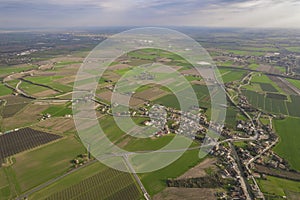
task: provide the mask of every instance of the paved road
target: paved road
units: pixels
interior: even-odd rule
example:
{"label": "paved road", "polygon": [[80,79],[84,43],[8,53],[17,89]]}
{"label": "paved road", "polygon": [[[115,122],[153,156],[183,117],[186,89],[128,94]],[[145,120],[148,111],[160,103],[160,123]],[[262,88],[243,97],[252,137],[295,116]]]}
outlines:
{"label": "paved road", "polygon": [[151,198],[144,186],[136,173],[136,172],[129,161],[128,160],[128,156],[126,155],[124,155],[123,158],[126,164],[130,170],[131,172],[134,176],[142,191],[146,200],[151,200]]}
{"label": "paved road", "polygon": [[236,171],[237,171],[240,178],[240,182],[243,192],[245,195],[247,200],[251,200],[252,199],[251,196],[252,196],[249,190],[249,188],[251,192],[250,186],[249,186],[247,181],[243,173],[243,169],[242,169],[240,160],[234,146],[233,147],[232,143],[229,143],[230,147],[232,151],[232,155],[235,161],[236,161],[235,165]]}

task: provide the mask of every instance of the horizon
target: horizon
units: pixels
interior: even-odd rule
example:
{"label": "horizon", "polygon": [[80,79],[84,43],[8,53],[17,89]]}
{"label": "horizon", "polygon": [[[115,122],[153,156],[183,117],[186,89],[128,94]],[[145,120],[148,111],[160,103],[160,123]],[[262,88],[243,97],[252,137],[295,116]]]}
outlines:
{"label": "horizon", "polygon": [[217,0],[203,1],[189,0],[182,2],[177,0],[160,2],[156,0],[147,1],[139,0],[125,0],[112,2],[105,0],[100,2],[93,0],[83,0],[85,1],[72,0],[62,1],[52,0],[45,2],[40,2],[33,0],[20,1],[20,0],[11,1],[3,0],[0,6],[0,26],[4,29],[29,28],[34,29],[76,27],[138,26],[186,26],[190,27],[249,28],[287,28],[300,29],[298,21],[300,17],[300,2],[293,0],[281,1],[283,0],[248,0],[244,1],[240,0]]}

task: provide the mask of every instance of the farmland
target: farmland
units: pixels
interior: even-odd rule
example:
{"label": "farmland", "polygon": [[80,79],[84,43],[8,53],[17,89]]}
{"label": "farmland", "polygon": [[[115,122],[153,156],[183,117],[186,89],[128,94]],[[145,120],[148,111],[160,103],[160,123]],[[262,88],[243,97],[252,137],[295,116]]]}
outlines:
{"label": "farmland", "polygon": [[279,94],[268,93],[266,94],[258,93],[253,91],[247,90],[243,90],[243,94],[247,97],[248,101],[255,107],[258,108],[274,113],[288,115],[295,117],[300,117],[300,110],[299,106],[297,106],[300,99],[300,97],[292,95],[288,97],[292,100],[290,101],[287,100],[287,96]]}
{"label": "farmland", "polygon": [[[199,102],[199,106],[202,107],[209,108],[210,106],[210,99],[208,98],[209,94],[209,93],[208,89],[206,85],[194,85],[192,86]],[[177,109],[180,109],[179,100],[178,102],[177,98],[175,94],[169,94],[165,96],[155,100],[154,102],[158,104],[161,104],[165,106],[170,107]],[[182,97],[181,100],[185,101],[192,96],[191,94],[187,94],[181,95],[180,94],[182,91],[178,91],[177,94],[179,94],[179,99],[181,97]],[[184,89],[183,92],[184,94]]]}
{"label": "farmland", "polygon": [[0,96],[3,96],[8,95],[12,93],[12,90],[8,88],[1,83],[0,84]]}
{"label": "farmland", "polygon": [[287,79],[287,81],[288,81],[292,84],[299,89],[300,89],[300,80],[291,79]]}
{"label": "farmland", "polygon": [[27,77],[26,80],[31,81],[33,83],[34,83],[42,85],[47,85],[47,86],[59,91],[63,93],[69,92],[72,91],[72,87],[71,85],[63,84],[59,83],[59,79],[64,78],[61,76],[43,76],[39,77]]}
{"label": "farmland", "polygon": [[49,114],[54,117],[62,117],[68,115],[72,115],[72,111],[70,107],[71,106],[67,104],[65,105],[55,105],[51,106],[47,109],[44,112],[43,110],[43,114]]}
{"label": "farmland", "polygon": [[296,200],[298,196],[299,198],[300,188],[300,183],[296,181],[293,181],[269,176],[268,175],[266,180],[260,179],[259,178],[258,182],[263,191],[269,199],[284,199],[283,196],[287,196],[289,200],[290,199],[294,199]]}
{"label": "farmland", "polygon": [[152,195],[157,193],[163,190],[166,186],[166,180],[169,178],[175,178],[181,175],[189,169],[193,167],[202,161],[199,157],[198,154],[199,154],[199,150],[195,150],[191,151],[188,151],[183,154],[180,158],[170,165],[164,168],[157,171],[145,174],[141,174],[140,177],[148,192]]}
{"label": "farmland", "polygon": [[128,173],[121,172],[116,170],[107,168],[99,173],[91,177],[85,179],[81,181],[81,182],[63,190],[53,194],[45,199],[50,200],[54,200],[59,199],[63,200],[74,199],[99,199],[100,195],[104,199],[120,200],[124,199],[130,199],[134,200],[136,199],[140,199],[142,195],[134,181],[132,176]]}
{"label": "farmland", "polygon": [[[39,148],[36,148],[31,151],[21,153],[14,156],[14,164],[6,169],[7,171],[7,178],[13,178],[15,183],[11,185],[11,189],[12,195],[20,194],[32,188],[61,175],[67,172],[72,167],[71,160],[75,158],[80,154],[85,153],[85,149],[74,137],[70,136],[70,137],[62,139],[56,142],[45,145]],[[19,186],[14,193],[13,187],[15,185]]]}
{"label": "farmland", "polygon": [[2,115],[5,118],[11,117],[13,116],[18,112],[24,108],[31,100],[20,96],[14,96],[10,95],[12,96],[7,96],[2,98],[6,103],[5,102],[5,106],[3,110]]}
{"label": "farmland", "polygon": [[1,136],[0,137],[0,148],[1,152],[0,159],[0,164],[5,158],[16,154],[26,150],[31,149],[50,142],[58,139],[62,137],[60,136],[51,134],[34,130],[29,128],[24,128],[26,129],[20,129],[20,130],[5,134]]}
{"label": "farmland", "polygon": [[238,81],[242,79],[245,74],[245,71],[237,69],[230,69],[219,67],[219,71],[221,75],[221,77],[224,83],[226,83],[234,81]]}
{"label": "farmland", "polygon": [[300,163],[299,150],[300,152],[299,142],[300,136],[299,131],[295,131],[300,129],[300,119],[298,118],[288,118],[284,120],[275,120],[274,123],[275,128],[280,137],[280,141],[279,143],[274,149],[278,154],[288,160],[291,166],[295,169],[300,170]]}

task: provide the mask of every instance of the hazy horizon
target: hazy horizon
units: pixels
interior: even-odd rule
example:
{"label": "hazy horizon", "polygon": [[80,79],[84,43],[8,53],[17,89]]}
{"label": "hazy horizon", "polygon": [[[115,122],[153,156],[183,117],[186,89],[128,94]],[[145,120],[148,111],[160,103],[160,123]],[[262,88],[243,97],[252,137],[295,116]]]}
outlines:
{"label": "hazy horizon", "polygon": [[142,0],[128,0],[114,1],[104,0],[100,1],[92,0],[67,0],[63,1],[53,0],[42,2],[35,0],[16,0],[10,1],[6,0],[2,0],[0,6],[0,25],[1,29],[9,29],[26,28],[30,29],[53,28],[98,27],[141,26],[182,26],[195,27],[232,28],[300,28],[299,20],[300,16],[300,2],[296,0],[227,0],[214,0],[204,1],[188,0],[184,1],[174,0],[169,0],[161,2],[157,0],[152,0],[148,1]]}

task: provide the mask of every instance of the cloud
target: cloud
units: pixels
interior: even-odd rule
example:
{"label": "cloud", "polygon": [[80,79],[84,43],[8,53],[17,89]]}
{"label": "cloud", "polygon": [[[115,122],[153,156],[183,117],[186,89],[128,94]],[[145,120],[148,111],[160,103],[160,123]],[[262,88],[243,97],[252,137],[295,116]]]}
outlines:
{"label": "cloud", "polygon": [[35,0],[2,0],[0,3],[0,26],[4,28],[7,27],[40,27],[47,26],[51,27],[74,26],[108,26],[131,25],[142,26],[146,25],[157,26],[165,25],[206,26],[231,27],[285,27],[300,28],[299,20],[300,16],[300,4],[298,0],[208,0],[204,1],[194,0],[163,0],[100,0],[49,0],[45,1]]}

